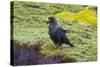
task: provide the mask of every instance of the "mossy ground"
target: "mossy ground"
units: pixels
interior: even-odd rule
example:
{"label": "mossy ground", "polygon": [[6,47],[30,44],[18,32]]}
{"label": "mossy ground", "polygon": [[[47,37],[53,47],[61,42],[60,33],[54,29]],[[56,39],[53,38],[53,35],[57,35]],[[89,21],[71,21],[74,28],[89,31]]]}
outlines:
{"label": "mossy ground", "polygon": [[[45,56],[49,56],[55,54],[53,50],[54,46],[55,47],[48,34],[48,26],[45,21],[45,20],[47,17],[48,16],[55,15],[56,13],[65,11],[72,12],[74,13],[79,11],[82,10],[83,7],[80,5],[72,5],[58,4],[42,3],[25,2],[14,1],[14,7],[10,9],[12,9],[14,14],[11,16],[13,16],[12,20],[13,18],[13,39],[21,42],[22,43],[27,43],[27,45],[31,45],[37,42],[38,41],[42,41],[43,43],[43,44],[42,48],[40,52]],[[71,48],[70,48],[64,44],[61,46],[60,46],[62,53],[63,51],[64,57],[62,57],[66,60],[71,57],[75,59],[76,59],[77,62],[90,61],[96,61],[97,59],[97,26],[95,25],[90,25],[83,22],[73,21],[66,18],[58,17],[56,17],[59,22],[59,25],[63,27],[64,29],[68,29],[72,31],[73,31],[66,34],[67,35],[69,39],[75,47]]]}

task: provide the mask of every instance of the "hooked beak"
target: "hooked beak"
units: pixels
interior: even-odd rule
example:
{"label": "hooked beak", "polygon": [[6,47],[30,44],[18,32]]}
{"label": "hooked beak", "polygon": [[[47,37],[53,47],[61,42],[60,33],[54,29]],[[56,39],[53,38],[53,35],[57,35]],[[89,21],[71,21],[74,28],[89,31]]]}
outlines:
{"label": "hooked beak", "polygon": [[47,25],[49,22],[47,17],[46,20]]}

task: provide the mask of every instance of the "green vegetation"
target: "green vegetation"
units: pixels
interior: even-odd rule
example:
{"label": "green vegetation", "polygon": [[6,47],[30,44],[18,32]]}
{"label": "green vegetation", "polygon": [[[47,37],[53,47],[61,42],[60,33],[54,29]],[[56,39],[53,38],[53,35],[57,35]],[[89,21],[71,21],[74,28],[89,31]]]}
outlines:
{"label": "green vegetation", "polygon": [[[12,16],[13,17],[12,21],[13,19],[13,39],[21,42],[22,43],[27,43],[28,45],[32,45],[32,44],[37,42],[38,41],[43,41],[43,45],[41,51],[42,54],[46,56],[54,54],[54,50],[53,52],[54,47],[55,47],[48,34],[48,26],[45,21],[48,16],[51,16],[56,14],[60,12],[65,12],[65,11],[74,13],[78,12],[83,9],[83,6],[81,5],[74,5],[58,4],[43,3],[39,3],[27,2],[15,1],[14,3],[14,7],[10,9],[12,9],[14,13]],[[63,58],[65,59],[69,57],[75,58],[78,62],[85,61],[96,61],[97,59],[97,41],[96,43],[97,35],[97,26],[95,25],[90,25],[83,22],[84,23],[77,23],[77,21],[75,21],[62,17],[55,16],[59,22],[60,25],[66,29],[73,31],[66,34],[70,40],[75,46],[74,48],[69,48],[68,46],[64,45],[61,46],[61,49],[64,54],[64,56]]]}

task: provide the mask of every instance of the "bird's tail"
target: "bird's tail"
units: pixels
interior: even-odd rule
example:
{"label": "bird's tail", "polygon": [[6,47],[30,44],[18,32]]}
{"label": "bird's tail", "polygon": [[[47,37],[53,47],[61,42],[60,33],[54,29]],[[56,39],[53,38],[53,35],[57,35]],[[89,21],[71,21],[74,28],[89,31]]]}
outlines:
{"label": "bird's tail", "polygon": [[74,45],[70,43],[69,45],[72,47],[76,47]]}
{"label": "bird's tail", "polygon": [[72,47],[74,47],[74,45],[70,43],[71,42],[67,39],[66,43],[65,41],[66,45],[67,45],[67,44]]}

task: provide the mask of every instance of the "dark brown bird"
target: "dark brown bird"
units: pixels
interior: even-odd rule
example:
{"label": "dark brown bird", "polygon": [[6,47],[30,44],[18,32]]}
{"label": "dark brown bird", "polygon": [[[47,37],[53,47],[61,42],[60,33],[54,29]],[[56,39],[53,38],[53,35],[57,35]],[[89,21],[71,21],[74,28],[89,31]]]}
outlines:
{"label": "dark brown bird", "polygon": [[63,44],[69,45],[69,46],[73,47],[75,45],[72,45],[66,35],[66,33],[67,31],[60,27],[57,23],[58,23],[55,17],[51,16],[52,17],[48,17],[47,22],[49,25],[49,35],[52,41],[58,46],[62,45]]}

